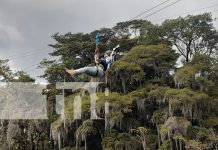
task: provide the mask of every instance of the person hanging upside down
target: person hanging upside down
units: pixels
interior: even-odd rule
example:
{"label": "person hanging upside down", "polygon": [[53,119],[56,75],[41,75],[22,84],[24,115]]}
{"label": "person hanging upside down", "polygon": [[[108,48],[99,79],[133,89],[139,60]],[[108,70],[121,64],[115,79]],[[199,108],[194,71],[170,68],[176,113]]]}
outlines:
{"label": "person hanging upside down", "polygon": [[100,77],[104,75],[104,73],[109,67],[113,59],[114,52],[115,48],[114,47],[113,51],[109,50],[105,52],[104,57],[100,59],[96,58],[95,59],[96,66],[90,67],[84,67],[79,69],[73,70],[75,69],[69,69],[65,68],[66,72],[72,76],[77,75],[84,73],[93,77]]}

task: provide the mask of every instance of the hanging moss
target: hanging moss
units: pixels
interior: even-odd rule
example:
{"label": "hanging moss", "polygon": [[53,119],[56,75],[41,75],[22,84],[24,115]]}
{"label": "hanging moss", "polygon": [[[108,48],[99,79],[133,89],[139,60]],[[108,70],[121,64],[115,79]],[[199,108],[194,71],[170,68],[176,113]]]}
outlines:
{"label": "hanging moss", "polygon": [[167,135],[169,131],[169,129],[163,126],[162,125],[160,129],[161,141],[163,142],[167,139]]}
{"label": "hanging moss", "polygon": [[208,145],[201,142],[197,140],[190,140],[186,143],[186,147],[192,149],[208,149]]}
{"label": "hanging moss", "polygon": [[150,91],[149,94],[149,98],[150,100],[155,102],[159,105],[163,103],[164,105],[166,101],[165,100],[165,95],[166,91],[170,88],[166,87],[158,87],[155,89]]}
{"label": "hanging moss", "polygon": [[182,117],[169,117],[168,119],[161,128],[166,129],[168,129],[171,133],[172,131],[177,132],[175,131],[182,133],[180,134],[186,135],[188,127],[191,125],[191,122],[186,119]]}
{"label": "hanging moss", "polygon": [[188,128],[187,137],[189,139],[199,139],[207,137],[210,135],[212,135],[212,132],[206,128],[202,127],[195,126],[191,126]]}
{"label": "hanging moss", "polygon": [[213,86],[214,84],[212,80],[210,79],[209,78],[210,72],[211,74],[213,69],[214,63],[214,58],[213,58],[208,55],[202,54],[195,54],[191,62],[185,65],[181,68],[178,70],[176,72],[174,76],[174,80],[177,87],[188,87],[197,88],[202,91],[207,91],[209,87]]}
{"label": "hanging moss", "polygon": [[159,149],[162,150],[170,150],[170,145],[169,141],[164,141],[161,145]]}
{"label": "hanging moss", "polygon": [[98,131],[97,130],[94,126],[93,124],[93,120],[87,120],[85,121],[84,121],[82,125],[77,129],[75,135],[76,133],[76,141],[77,145],[79,145],[80,146],[82,141],[84,141],[85,145],[85,150],[87,150],[87,137],[91,135],[96,135]]}
{"label": "hanging moss", "polygon": [[[79,95],[81,94],[79,93],[77,93],[75,94],[65,98],[65,109],[64,107],[65,119],[68,120],[73,120],[74,118],[74,98]],[[81,103],[82,109],[81,107],[81,112],[83,115],[86,114],[90,114],[88,113],[90,110],[90,96],[82,96],[81,99]]]}
{"label": "hanging moss", "polygon": [[114,148],[114,143],[118,134],[119,133],[115,130],[110,130],[110,132],[105,131],[105,135],[103,139],[102,140],[102,145],[103,149],[112,148]]}
{"label": "hanging moss", "polygon": [[208,79],[205,77],[199,77],[195,78],[196,82],[200,88],[200,91],[208,91],[209,87],[212,87],[214,85],[213,81]]}
{"label": "hanging moss", "polygon": [[[169,70],[174,67],[175,61],[178,56],[175,52],[167,46],[165,45],[160,44],[158,45],[140,45],[135,47],[131,50],[125,55],[121,58],[115,62],[109,70],[108,73],[110,77],[109,80],[113,80],[111,81],[116,83],[121,82],[122,79],[122,85],[124,89],[124,85],[130,84],[132,81],[141,83],[144,79],[152,79],[157,78],[157,79],[169,77]],[[124,78],[125,79],[125,83],[127,84],[124,84]]]}
{"label": "hanging moss", "polygon": [[148,88],[139,88],[129,93],[128,92],[128,96],[132,99],[145,98],[147,98],[149,90],[151,89]]}
{"label": "hanging moss", "polygon": [[211,86],[213,87],[209,87],[208,94],[209,96],[218,98],[218,87],[216,86]]}
{"label": "hanging moss", "polygon": [[114,149],[112,150],[117,149],[117,150],[119,149],[123,150],[121,149],[130,150],[137,149],[141,146],[139,146],[139,142],[137,141],[136,137],[133,136],[127,133],[119,133],[113,130],[111,132],[107,133],[106,134],[102,141],[103,149],[103,150]]}
{"label": "hanging moss", "polygon": [[192,65],[187,65],[183,67],[178,70],[177,71],[174,76],[175,85],[179,88],[182,87],[190,87],[191,82],[194,80],[195,75],[198,71],[198,69]]}
{"label": "hanging moss", "polygon": [[157,110],[153,113],[152,120],[156,125],[164,124],[164,123],[168,116],[168,110],[167,109],[159,110],[161,109]]}
{"label": "hanging moss", "polygon": [[148,93],[150,89],[148,88],[140,88],[136,90],[129,93],[127,94],[129,95],[127,95],[132,103],[135,102],[136,102],[137,108],[137,112],[138,110],[139,114],[144,114],[145,112],[145,106],[146,104],[144,103],[148,102]]}
{"label": "hanging moss", "polygon": [[[178,110],[182,112],[182,114],[186,117],[190,117],[192,118],[193,116],[192,111],[193,113],[194,106],[198,106],[195,104],[202,103],[208,103],[208,95],[204,94],[206,93],[194,92],[193,90],[186,88],[182,89],[171,89],[167,90],[165,94],[165,98],[169,101],[169,111],[172,116],[174,112]],[[198,108],[195,108],[194,112],[197,113],[196,111],[198,111]]]}

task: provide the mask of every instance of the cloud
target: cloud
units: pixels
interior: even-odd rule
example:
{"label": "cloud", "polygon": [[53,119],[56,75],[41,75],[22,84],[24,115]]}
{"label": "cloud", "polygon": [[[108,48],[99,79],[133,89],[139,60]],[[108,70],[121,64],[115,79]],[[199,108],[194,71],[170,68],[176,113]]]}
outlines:
{"label": "cloud", "polygon": [[20,33],[19,32],[16,27],[5,24],[2,22],[0,22],[0,42],[2,43],[6,43],[10,42],[8,43],[18,42],[22,41],[22,37]]}

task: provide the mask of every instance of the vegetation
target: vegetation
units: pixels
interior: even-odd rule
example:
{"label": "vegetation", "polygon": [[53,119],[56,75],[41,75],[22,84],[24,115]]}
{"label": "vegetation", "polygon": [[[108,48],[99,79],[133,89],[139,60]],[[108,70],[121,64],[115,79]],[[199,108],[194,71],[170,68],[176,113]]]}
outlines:
{"label": "vegetation", "polygon": [[[217,55],[218,37],[218,31],[213,27],[211,14],[206,13],[201,15],[182,17],[175,19],[167,20],[161,25],[155,25],[148,21],[142,20],[136,20],[118,23],[114,28],[104,28],[86,34],[82,33],[67,33],[63,35],[55,33],[52,37],[57,43],[49,45],[54,49],[50,56],[59,56],[59,60],[51,60],[43,59],[39,67],[46,69],[42,77],[49,81],[47,94],[48,114],[49,120],[4,120],[1,122],[0,149],[30,150],[56,149],[71,150],[183,150],[207,150],[218,149],[218,63]],[[84,74],[74,78],[65,73],[64,67],[80,68],[89,65],[93,65],[93,55],[95,47],[95,33],[100,33],[102,37],[100,48],[101,53],[120,44],[120,48],[116,52],[116,61],[99,81],[104,82],[98,86],[96,94],[98,98],[96,105],[96,113],[102,119],[90,120],[90,96],[88,92],[81,89],[73,92],[68,89],[61,91],[56,89],[55,82],[68,82],[83,81],[88,82],[92,79]],[[12,73],[12,72],[7,64],[7,60],[0,60],[0,74],[4,77],[3,82],[9,82],[13,81],[20,82],[33,82],[33,79],[23,72]],[[65,97],[64,115],[58,115],[55,109],[56,103],[55,96],[61,94],[64,91]],[[82,105],[82,119],[74,119],[74,99],[79,96],[81,97]],[[177,68],[176,64],[179,57],[184,59],[181,63],[182,67]],[[105,109],[105,104],[109,104],[108,109]],[[109,89],[109,95],[105,92]],[[175,45],[176,49],[172,49]]]}

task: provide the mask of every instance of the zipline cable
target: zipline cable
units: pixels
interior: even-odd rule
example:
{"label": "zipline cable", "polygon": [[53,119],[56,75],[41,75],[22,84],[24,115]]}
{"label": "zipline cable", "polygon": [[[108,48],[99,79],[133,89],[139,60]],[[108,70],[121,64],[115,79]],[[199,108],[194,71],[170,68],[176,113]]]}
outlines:
{"label": "zipline cable", "polygon": [[[30,71],[31,70],[35,69],[36,68],[30,69],[30,68],[34,67],[40,64],[40,62],[35,64],[34,64],[27,67],[23,69],[22,70],[26,72]],[[73,47],[73,49],[77,49],[81,50],[82,49],[89,48],[90,46],[83,47],[79,46],[75,47]]]}
{"label": "zipline cable", "polygon": [[[177,14],[163,18],[161,18],[153,20],[152,21],[160,20],[164,20],[168,19],[172,17],[178,16],[191,13],[193,12],[200,11],[205,9],[212,8],[218,6],[218,4],[214,4],[216,5],[213,5],[206,7],[201,8],[189,11],[178,14]],[[218,11],[218,10],[213,10],[215,11],[211,11],[209,12],[214,12]]]}
{"label": "zipline cable", "polygon": [[169,1],[171,0],[165,0],[164,2],[160,3],[149,9],[145,11],[144,11],[136,16],[130,19],[130,21],[131,21],[146,13],[164,4]]}
{"label": "zipline cable", "polygon": [[[161,11],[177,3],[181,1],[182,0],[178,0],[174,2],[169,4],[169,5],[166,6],[161,8],[154,12],[149,14],[141,19],[143,20]],[[127,21],[127,22],[130,21],[131,21],[139,16],[141,16],[141,14],[145,14],[143,13],[148,12],[148,10],[144,12],[143,12],[140,14]],[[167,0],[167,1],[165,1],[161,3],[156,6],[154,6],[155,8],[167,2],[168,1],[169,1],[171,0]],[[114,34],[112,34],[107,35],[110,36]],[[151,8],[152,11],[154,8]],[[107,37],[103,38],[104,39]]]}
{"label": "zipline cable", "polygon": [[[143,19],[147,18],[157,13],[158,12],[163,10],[181,1],[182,0],[178,0],[174,2],[156,11],[144,17]],[[205,9],[214,7],[218,5],[218,4],[216,4],[212,6],[205,7],[198,9],[183,13],[182,14],[193,12],[198,11]],[[162,3],[164,4],[165,3],[168,1],[170,1],[168,0],[166,1],[165,1],[155,6],[152,8],[150,9],[149,10],[150,10],[155,9],[153,8],[155,7],[155,8],[163,4]],[[133,19],[138,18],[136,17],[141,16],[140,13],[139,15],[138,15],[133,18],[129,20],[131,21]],[[142,13],[141,14],[146,13],[144,12],[148,12],[148,11],[147,9],[147,11],[145,11]],[[33,65],[34,66],[37,64]],[[218,11],[217,9],[216,11]]]}
{"label": "zipline cable", "polygon": [[4,57],[8,59],[9,58],[17,57],[18,56],[22,56],[22,54],[32,53],[38,51],[43,51],[48,49],[46,47],[42,47],[42,48],[35,49],[28,51],[22,52],[18,54],[16,54],[5,56]]}
{"label": "zipline cable", "polygon": [[22,58],[34,55],[34,57],[37,53],[37,55],[40,54],[44,54],[46,52],[47,53],[49,52],[45,51],[44,52],[40,52],[30,53],[25,55],[21,55],[16,57],[7,58],[10,60],[11,59],[15,60],[16,59]]}
{"label": "zipline cable", "polygon": [[40,64],[41,63],[35,63],[37,64],[33,64],[21,70],[25,72],[28,71],[29,71],[29,69]]}
{"label": "zipline cable", "polygon": [[182,0],[178,0],[166,6],[161,8],[154,12],[148,15],[141,19],[143,20],[161,11],[177,3],[181,1]]}
{"label": "zipline cable", "polygon": [[[153,15],[158,12],[171,6],[179,2],[180,1],[182,0],[178,0],[174,2],[156,11],[150,14],[143,18],[144,19]],[[168,1],[164,2],[165,3]],[[35,66],[34,64],[33,66]],[[31,65],[30,67],[32,67]],[[109,34],[109,36],[110,36],[110,35]]]}

